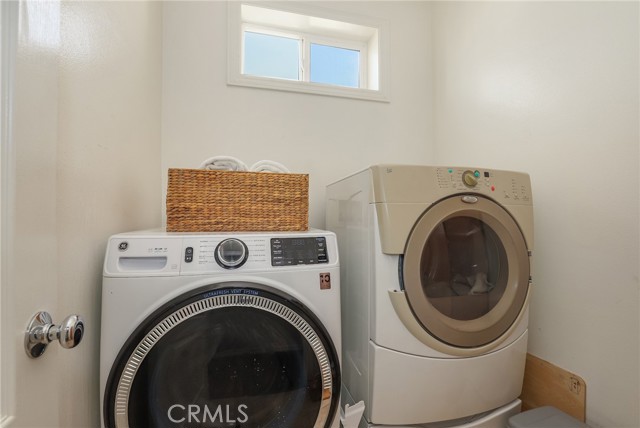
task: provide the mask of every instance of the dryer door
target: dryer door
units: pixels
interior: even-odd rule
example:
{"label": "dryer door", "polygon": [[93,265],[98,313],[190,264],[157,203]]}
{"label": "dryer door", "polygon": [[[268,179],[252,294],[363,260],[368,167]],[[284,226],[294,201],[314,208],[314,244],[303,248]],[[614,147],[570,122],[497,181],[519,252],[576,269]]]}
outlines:
{"label": "dryer door", "polygon": [[105,391],[104,418],[106,427],[156,428],[199,427],[213,428],[234,427],[297,427],[322,428],[330,426],[338,408],[340,383],[339,362],[332,341],[318,320],[306,308],[275,291],[254,284],[242,283],[227,283],[201,289],[176,299],[158,310],[137,329],[124,346],[111,370]]}
{"label": "dryer door", "polygon": [[444,344],[462,348],[472,348],[484,346],[500,338],[516,320],[523,309],[528,292],[530,269],[527,246],[518,225],[508,212],[491,200],[480,196],[458,195],[443,200],[430,207],[417,222],[408,240],[402,264],[402,272],[405,291],[411,310],[423,328],[432,336]]}

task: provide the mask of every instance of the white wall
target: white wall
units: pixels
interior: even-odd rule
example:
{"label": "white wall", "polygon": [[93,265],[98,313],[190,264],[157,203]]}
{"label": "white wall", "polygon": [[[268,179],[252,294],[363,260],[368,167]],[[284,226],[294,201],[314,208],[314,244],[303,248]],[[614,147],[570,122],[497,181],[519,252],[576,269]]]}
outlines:
{"label": "white wall", "polygon": [[324,190],[327,184],[374,163],[387,162],[412,163],[428,163],[432,161],[432,99],[430,47],[430,4],[420,2],[320,2],[315,6],[327,9],[332,8],[361,15],[388,20],[390,29],[391,103],[385,103],[230,86],[226,84],[226,56],[227,52],[226,7],[225,2],[171,2],[164,4],[163,31],[162,171],[166,183],[166,170],[170,167],[197,168],[205,158],[222,154],[235,156],[250,164],[261,159],[271,159],[287,165],[293,172],[310,173],[310,224],[314,227],[324,227]]}
{"label": "white wall", "polygon": [[440,163],[471,165],[528,171],[532,176],[535,220],[534,280],[531,319],[530,352],[584,377],[587,385],[587,421],[595,427],[639,427],[639,294],[638,290],[639,234],[639,38],[638,2],[464,2],[444,2],[434,5],[435,123],[436,160]]}

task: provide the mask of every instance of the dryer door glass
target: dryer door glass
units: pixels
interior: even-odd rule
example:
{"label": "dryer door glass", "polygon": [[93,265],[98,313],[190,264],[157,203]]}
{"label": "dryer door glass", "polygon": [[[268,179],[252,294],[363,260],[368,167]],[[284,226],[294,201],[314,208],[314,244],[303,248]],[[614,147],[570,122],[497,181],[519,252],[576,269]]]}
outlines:
{"label": "dryer door glass", "polygon": [[318,321],[302,308],[272,293],[248,288],[226,288],[202,293],[181,303],[178,307],[172,305],[156,314],[147,325],[134,334],[121,353],[109,379],[105,405],[105,424],[110,427],[163,427],[172,428],[196,426],[217,428],[236,427],[329,427],[337,408],[339,381],[338,360],[330,340]]}
{"label": "dryer door glass", "polygon": [[454,196],[439,202],[428,209],[418,221],[409,238],[404,254],[402,270],[405,292],[413,313],[421,325],[429,334],[445,344],[466,348],[480,347],[495,341],[507,332],[521,314],[527,297],[530,271],[528,252],[524,238],[516,222],[503,208],[489,199],[478,196],[473,198]]}
{"label": "dryer door glass", "polygon": [[431,233],[423,250],[420,266],[422,287],[429,302],[442,314],[456,320],[472,320],[484,316],[493,309],[503,296],[508,278],[508,264],[505,249],[495,231],[481,220],[473,217],[460,216],[447,219],[437,225]]}

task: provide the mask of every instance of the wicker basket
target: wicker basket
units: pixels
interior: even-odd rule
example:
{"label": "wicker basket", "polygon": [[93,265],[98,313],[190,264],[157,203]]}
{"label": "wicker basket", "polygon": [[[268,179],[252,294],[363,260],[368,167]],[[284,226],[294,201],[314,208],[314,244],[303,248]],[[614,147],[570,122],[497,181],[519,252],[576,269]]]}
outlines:
{"label": "wicker basket", "polygon": [[239,172],[187,169],[169,169],[166,206],[167,210],[167,231],[172,232],[254,231],[304,231],[308,229],[308,175],[256,172]]}

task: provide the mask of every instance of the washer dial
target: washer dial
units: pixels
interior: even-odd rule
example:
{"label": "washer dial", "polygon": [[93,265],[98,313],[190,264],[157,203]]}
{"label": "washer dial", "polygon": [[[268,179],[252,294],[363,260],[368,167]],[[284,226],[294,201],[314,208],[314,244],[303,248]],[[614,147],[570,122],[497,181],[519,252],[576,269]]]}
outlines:
{"label": "washer dial", "polygon": [[248,257],[248,248],[244,242],[235,238],[230,238],[224,240],[217,245],[215,252],[215,258],[217,263],[225,269],[234,269],[243,265],[246,261]]}

